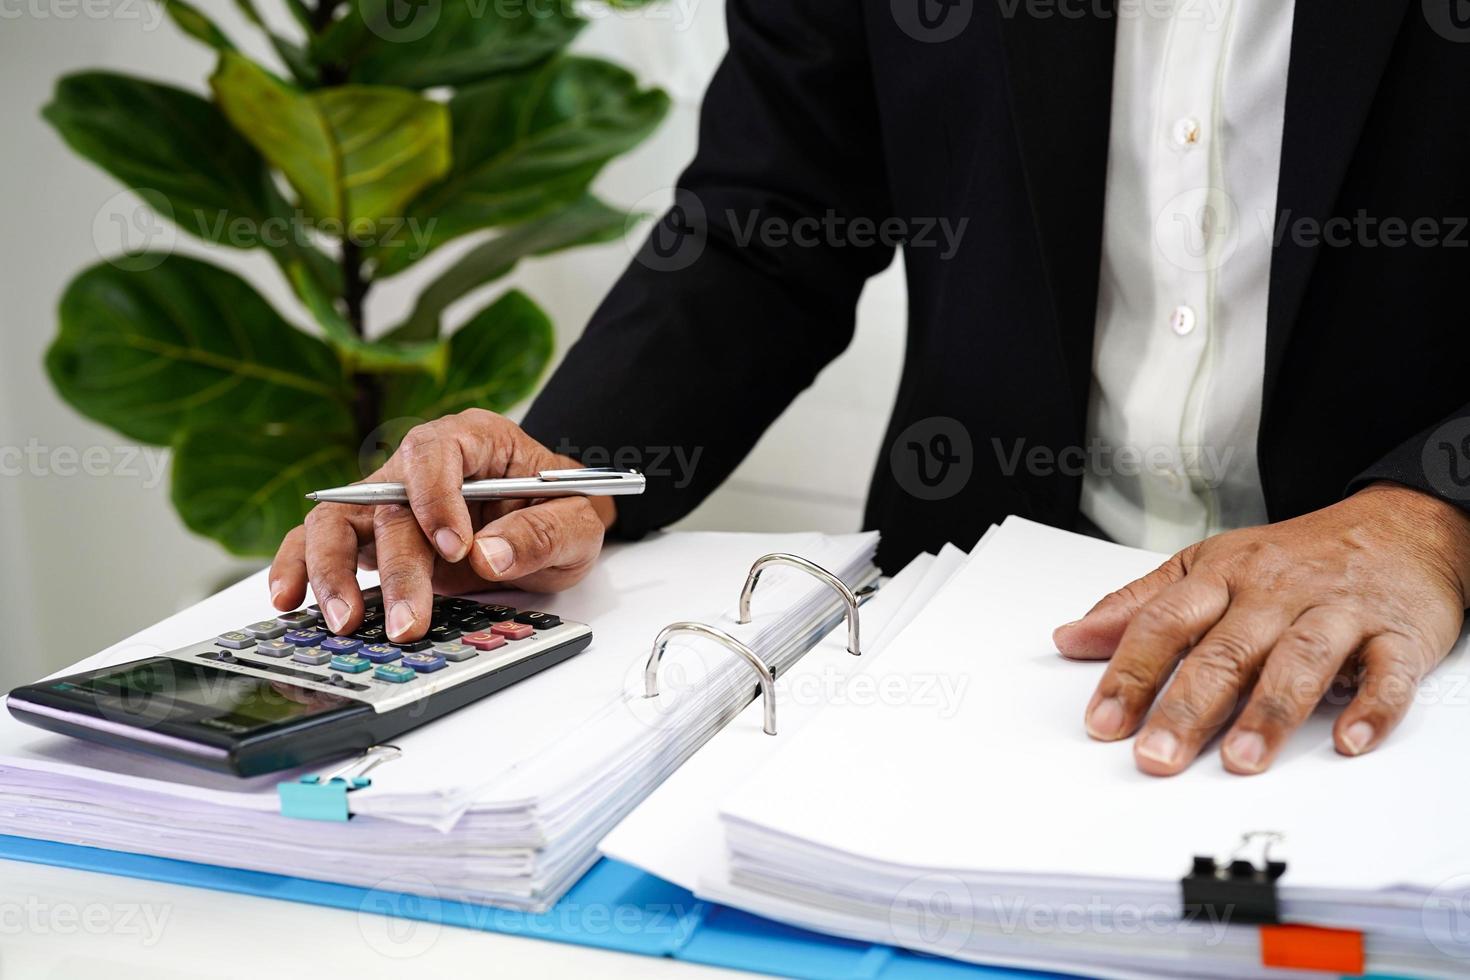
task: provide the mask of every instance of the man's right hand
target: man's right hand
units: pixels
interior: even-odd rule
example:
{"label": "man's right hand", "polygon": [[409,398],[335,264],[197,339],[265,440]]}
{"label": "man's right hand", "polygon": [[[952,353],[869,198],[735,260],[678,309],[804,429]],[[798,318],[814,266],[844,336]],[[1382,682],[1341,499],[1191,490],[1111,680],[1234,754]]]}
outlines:
{"label": "man's right hand", "polygon": [[610,498],[571,497],[542,500],[464,501],[459,490],[465,480],[531,476],[543,470],[579,467],[578,461],[551,452],[525,434],[515,423],[485,410],[473,409],[413,428],[381,470],[368,477],[368,482],[393,481],[406,484],[410,504],[372,507],[321,502],[285,538],[273,562],[269,579],[272,602],[279,611],[295,609],[304,601],[308,581],[330,630],[341,635],[357,628],[364,616],[364,602],[354,573],[359,566],[379,570],[388,636],[396,642],[421,638],[429,626],[434,593],[453,594],[505,587],[547,592],[569,588],[588,573],[600,553],[604,532],[615,520],[615,505]]}

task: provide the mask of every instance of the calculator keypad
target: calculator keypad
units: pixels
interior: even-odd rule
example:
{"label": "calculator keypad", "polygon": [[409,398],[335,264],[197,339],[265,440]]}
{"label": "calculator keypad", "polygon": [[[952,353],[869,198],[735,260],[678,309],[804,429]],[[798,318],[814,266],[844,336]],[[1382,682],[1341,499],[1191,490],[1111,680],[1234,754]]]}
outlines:
{"label": "calculator keypad", "polygon": [[292,656],[298,648],[293,644],[282,639],[268,639],[259,641],[251,652],[278,659]]}
{"label": "calculator keypad", "polygon": [[482,651],[489,651],[505,645],[507,641],[505,637],[485,631],[467,634],[461,638],[464,643]]}
{"label": "calculator keypad", "polygon": [[254,656],[256,669],[264,669],[266,660],[289,661],[290,667],[270,667],[301,679],[362,692],[364,698],[380,702],[389,689],[403,690],[403,695],[386,702],[391,705],[421,686],[441,676],[454,683],[455,671],[477,672],[481,663],[501,662],[523,643],[564,625],[555,614],[455,597],[435,597],[429,631],[418,641],[394,643],[387,637],[380,591],[373,590],[365,596],[366,611],[361,625],[348,636],[336,636],[323,627],[319,609],[314,606],[222,633],[198,656],[249,669]]}
{"label": "calculator keypad", "polygon": [[431,650],[422,652],[406,653],[401,660],[402,665],[421,673],[428,673],[442,669],[448,664],[444,656]]}
{"label": "calculator keypad", "polygon": [[391,683],[400,684],[409,682],[417,678],[417,673],[411,669],[395,664],[383,664],[376,667],[373,676],[378,679]]}
{"label": "calculator keypad", "polygon": [[520,640],[530,637],[534,632],[533,627],[525,624],[508,621],[493,624],[490,628],[491,634],[503,636],[510,640]]}
{"label": "calculator keypad", "polygon": [[281,614],[277,618],[277,622],[293,630],[309,628],[316,625],[322,621],[321,617],[316,613],[306,610],[298,610],[294,612]]}
{"label": "calculator keypad", "polygon": [[363,647],[358,651],[359,655],[374,663],[385,663],[397,660],[401,657],[402,651],[397,647],[387,644],[371,644]]}

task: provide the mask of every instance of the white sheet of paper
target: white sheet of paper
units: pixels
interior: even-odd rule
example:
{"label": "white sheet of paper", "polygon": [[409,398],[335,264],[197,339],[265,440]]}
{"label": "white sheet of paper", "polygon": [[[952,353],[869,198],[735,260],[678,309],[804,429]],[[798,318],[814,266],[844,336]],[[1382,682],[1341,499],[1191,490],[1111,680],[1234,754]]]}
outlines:
{"label": "white sheet of paper", "polygon": [[1153,568],[1163,557],[1010,518],[986,545],[985,560],[970,563],[876,663],[876,672],[901,687],[926,674],[966,682],[959,710],[947,716],[891,702],[833,705],[794,737],[792,743],[723,802],[723,817],[885,868],[952,869],[959,873],[1037,875],[1175,883],[1193,854],[1227,852],[1246,830],[1282,831],[1292,888],[1385,889],[1404,884],[1429,889],[1470,871],[1470,843],[1461,826],[1470,801],[1470,782],[1461,777],[1463,747],[1470,743],[1470,661],[1465,640],[1425,683],[1410,717],[1379,750],[1357,759],[1342,758],[1331,746],[1331,710],[1315,715],[1267,773],[1249,778],[1227,774],[1211,749],[1181,776],[1159,780],[1134,767],[1131,743],[1098,744],[1084,734],[1082,713],[1105,664],[1067,662],[1056,653],[1049,634],[1056,625],[1079,617],[1101,596]]}

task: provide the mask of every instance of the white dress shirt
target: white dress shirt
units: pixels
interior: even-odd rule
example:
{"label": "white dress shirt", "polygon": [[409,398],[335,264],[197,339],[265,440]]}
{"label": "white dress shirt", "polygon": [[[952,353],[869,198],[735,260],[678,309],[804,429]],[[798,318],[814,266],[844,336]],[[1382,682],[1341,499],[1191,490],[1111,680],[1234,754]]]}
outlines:
{"label": "white dress shirt", "polygon": [[1123,1],[1118,19],[1099,301],[1082,509],[1101,529],[1120,542],[1170,553],[1221,530],[1267,521],[1256,456],[1264,367],[1269,275],[1294,5],[1293,0],[1175,0],[1168,4]]}

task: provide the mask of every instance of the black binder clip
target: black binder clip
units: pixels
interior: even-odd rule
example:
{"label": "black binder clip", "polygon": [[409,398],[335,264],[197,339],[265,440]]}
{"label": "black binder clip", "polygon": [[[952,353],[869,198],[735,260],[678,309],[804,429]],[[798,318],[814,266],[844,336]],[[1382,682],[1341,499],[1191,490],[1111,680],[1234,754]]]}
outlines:
{"label": "black binder clip", "polygon": [[[1181,880],[1184,918],[1189,921],[1204,917],[1210,921],[1240,924],[1276,924],[1280,922],[1277,883],[1287,869],[1287,862],[1270,859],[1271,846],[1280,842],[1285,836],[1275,832],[1252,832],[1243,835],[1240,845],[1227,861],[1221,862],[1211,856],[1195,856],[1191,873]],[[1261,860],[1254,864],[1242,854],[1257,841],[1261,846]]]}

